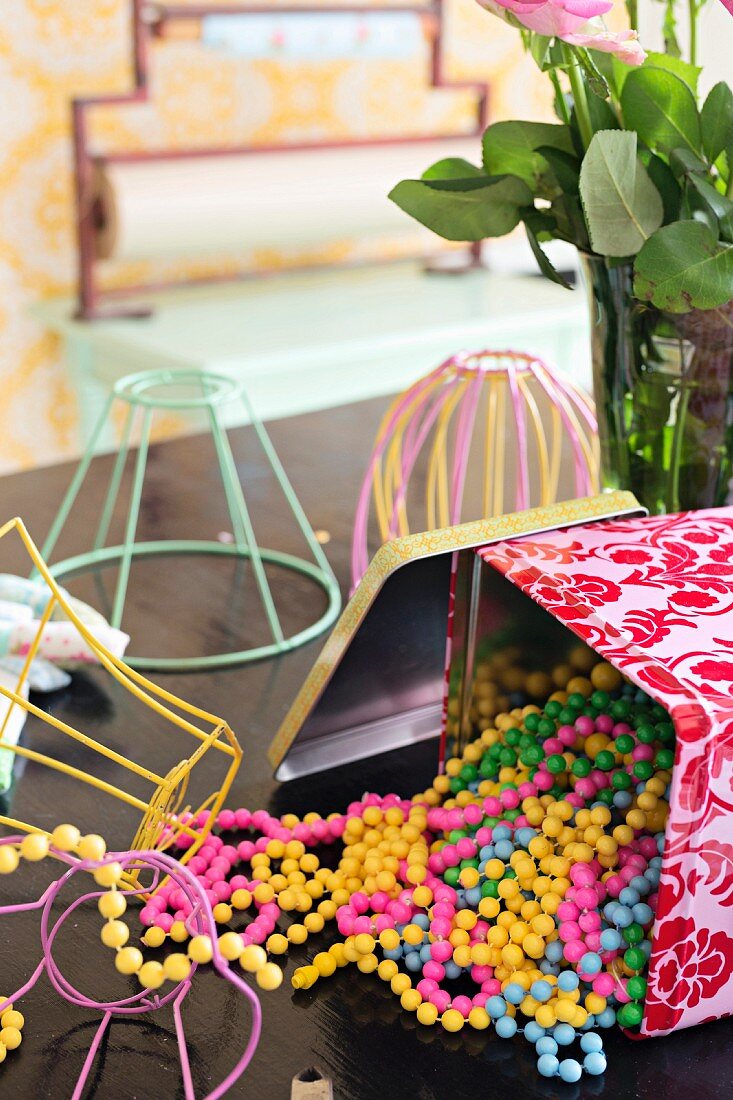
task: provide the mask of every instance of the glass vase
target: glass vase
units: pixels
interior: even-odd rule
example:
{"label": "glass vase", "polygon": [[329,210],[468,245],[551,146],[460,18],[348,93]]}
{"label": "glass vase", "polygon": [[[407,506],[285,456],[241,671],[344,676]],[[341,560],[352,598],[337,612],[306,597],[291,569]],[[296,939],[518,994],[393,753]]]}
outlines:
{"label": "glass vase", "polygon": [[595,401],[598,419],[603,488],[630,489],[652,514],[719,506],[733,501],[733,301],[710,311],[694,310],[684,314],[667,313],[634,298],[632,264],[613,264],[603,258],[584,255],[581,260],[589,300]]}

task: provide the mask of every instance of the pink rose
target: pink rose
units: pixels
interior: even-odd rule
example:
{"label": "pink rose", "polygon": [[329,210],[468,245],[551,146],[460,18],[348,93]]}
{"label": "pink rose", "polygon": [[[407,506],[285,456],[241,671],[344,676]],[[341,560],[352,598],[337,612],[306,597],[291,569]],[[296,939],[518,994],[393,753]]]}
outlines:
{"label": "pink rose", "polygon": [[639,44],[637,32],[631,30],[614,33],[606,31],[603,26],[590,22],[613,8],[612,0],[479,0],[480,5],[505,20],[508,12],[526,28],[548,38],[556,37],[572,45],[594,49],[613,54],[628,65],[641,65],[647,56]]}

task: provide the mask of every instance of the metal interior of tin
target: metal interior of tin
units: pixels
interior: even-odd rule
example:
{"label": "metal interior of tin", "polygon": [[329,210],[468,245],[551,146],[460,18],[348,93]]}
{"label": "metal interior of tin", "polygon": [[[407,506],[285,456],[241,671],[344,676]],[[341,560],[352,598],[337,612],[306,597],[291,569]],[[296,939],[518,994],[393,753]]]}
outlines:
{"label": "metal interior of tin", "polygon": [[[324,691],[276,775],[282,781],[441,735],[445,690],[445,651],[452,561],[457,569],[453,634],[451,638],[445,750],[452,756],[487,727],[498,711],[519,704],[518,687],[531,672],[549,673],[581,644],[573,634],[483,560],[473,548],[408,562],[387,579]],[[524,690],[523,702],[542,702],[541,696],[531,697]]]}
{"label": "metal interior of tin", "polygon": [[[443,755],[452,756],[462,753],[465,745],[490,726],[498,713],[531,703],[541,704],[558,685],[552,683],[552,671],[560,665],[570,662],[578,672],[598,659],[572,632],[481,558],[476,550],[465,550],[458,554],[452,638],[450,644],[446,738]],[[532,683],[537,682],[537,690],[532,693]]]}
{"label": "metal interior of tin", "polygon": [[408,562],[387,578],[329,682],[276,773],[278,779],[285,780],[400,747],[441,734],[446,635],[452,553],[447,553]]}
{"label": "metal interior of tin", "polygon": [[[285,781],[440,736],[445,702],[447,633],[450,664],[447,734],[450,749],[457,749],[487,726],[480,724],[491,716],[485,700],[492,691],[505,706],[513,705],[511,682],[518,682],[526,672],[549,672],[580,644],[574,635],[478,556],[477,549],[490,542],[642,512],[632,494],[617,492],[582,501],[556,507],[565,512],[560,523],[555,509],[539,510],[528,524],[524,516],[506,517],[506,529],[492,539],[481,521],[447,532],[434,532],[435,539],[412,535],[416,547],[401,546],[402,561],[390,563],[354,626],[343,627],[353,605],[346,609],[284,721],[270,749],[277,779]],[[455,601],[451,610],[452,569],[457,569]],[[526,701],[543,702],[540,693]]]}

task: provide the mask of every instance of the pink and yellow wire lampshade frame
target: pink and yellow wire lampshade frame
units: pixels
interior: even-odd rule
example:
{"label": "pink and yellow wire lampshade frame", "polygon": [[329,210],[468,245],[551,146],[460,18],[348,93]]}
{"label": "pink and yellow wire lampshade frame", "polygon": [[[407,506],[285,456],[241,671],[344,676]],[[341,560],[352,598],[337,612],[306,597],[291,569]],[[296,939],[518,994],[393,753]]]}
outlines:
{"label": "pink and yellow wire lampshade frame", "polygon": [[[241,762],[242,751],[230,727],[220,718],[188,703],[145,678],[107,650],[78,616],[51,574],[21,519],[15,518],[0,527],[0,540],[14,531],[18,533],[39,576],[49,589],[49,598],[39,622],[39,627],[27,653],[14,690],[0,686],[0,693],[10,704],[0,727],[0,748],[81,782],[135,811],[140,818],[131,843],[133,849],[165,849],[182,833],[189,838],[181,862],[187,861],[202,844],[227,794]],[[166,721],[168,733],[179,732],[187,737],[185,754],[174,762],[166,774],[161,774],[131,758],[123,755],[30,702],[21,694],[47,623],[58,607],[73,624],[99,663],[121,686],[141,703]],[[94,756],[119,767],[122,776],[117,784],[67,763],[59,756],[52,756],[23,745],[4,743],[4,737],[10,714],[17,705],[62,735],[84,745]],[[208,752],[221,753],[223,765],[222,784],[195,807],[186,806],[185,799],[193,770]],[[151,788],[147,800],[126,789],[125,780],[134,776],[143,780]],[[45,832],[32,824],[0,815],[0,825],[29,832]],[[198,824],[198,813],[209,810],[208,821]]]}
{"label": "pink and yellow wire lampshade frame", "polygon": [[[372,503],[382,542],[410,533],[407,499],[410,478],[420,455],[427,451],[425,510],[418,529],[435,530],[461,523],[467,474],[474,463],[482,463],[481,515],[462,516],[470,520],[556,503],[564,442],[569,443],[573,457],[575,496],[584,497],[598,492],[598,461],[595,443],[597,425],[592,402],[574,383],[550,370],[540,359],[518,351],[481,351],[455,354],[393,401],[381,423],[358,499],[352,548],[352,580],[355,587],[369,565],[368,526]],[[513,500],[505,486],[508,425],[514,429],[516,480]],[[532,482],[537,484],[537,498],[532,500]]]}

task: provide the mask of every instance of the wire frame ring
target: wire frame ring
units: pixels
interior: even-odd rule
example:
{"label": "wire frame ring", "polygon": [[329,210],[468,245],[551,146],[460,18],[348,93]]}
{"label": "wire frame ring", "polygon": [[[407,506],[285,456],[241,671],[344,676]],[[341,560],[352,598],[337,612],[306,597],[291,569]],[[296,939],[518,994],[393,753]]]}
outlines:
{"label": "wire frame ring", "polygon": [[[352,584],[356,587],[369,562],[368,526],[373,511],[382,542],[419,530],[430,530],[456,525],[463,520],[484,518],[557,502],[564,446],[569,446],[572,457],[575,495],[581,497],[598,492],[597,424],[592,401],[580,388],[536,357],[519,351],[462,352],[449,358],[395,399],[382,420],[359,494],[352,543]],[[420,459],[425,465],[425,506],[417,524],[408,518],[408,490]],[[480,515],[464,515],[467,479],[479,469],[481,486]],[[506,485],[508,474],[507,450],[513,442],[516,472],[513,495]]]}

